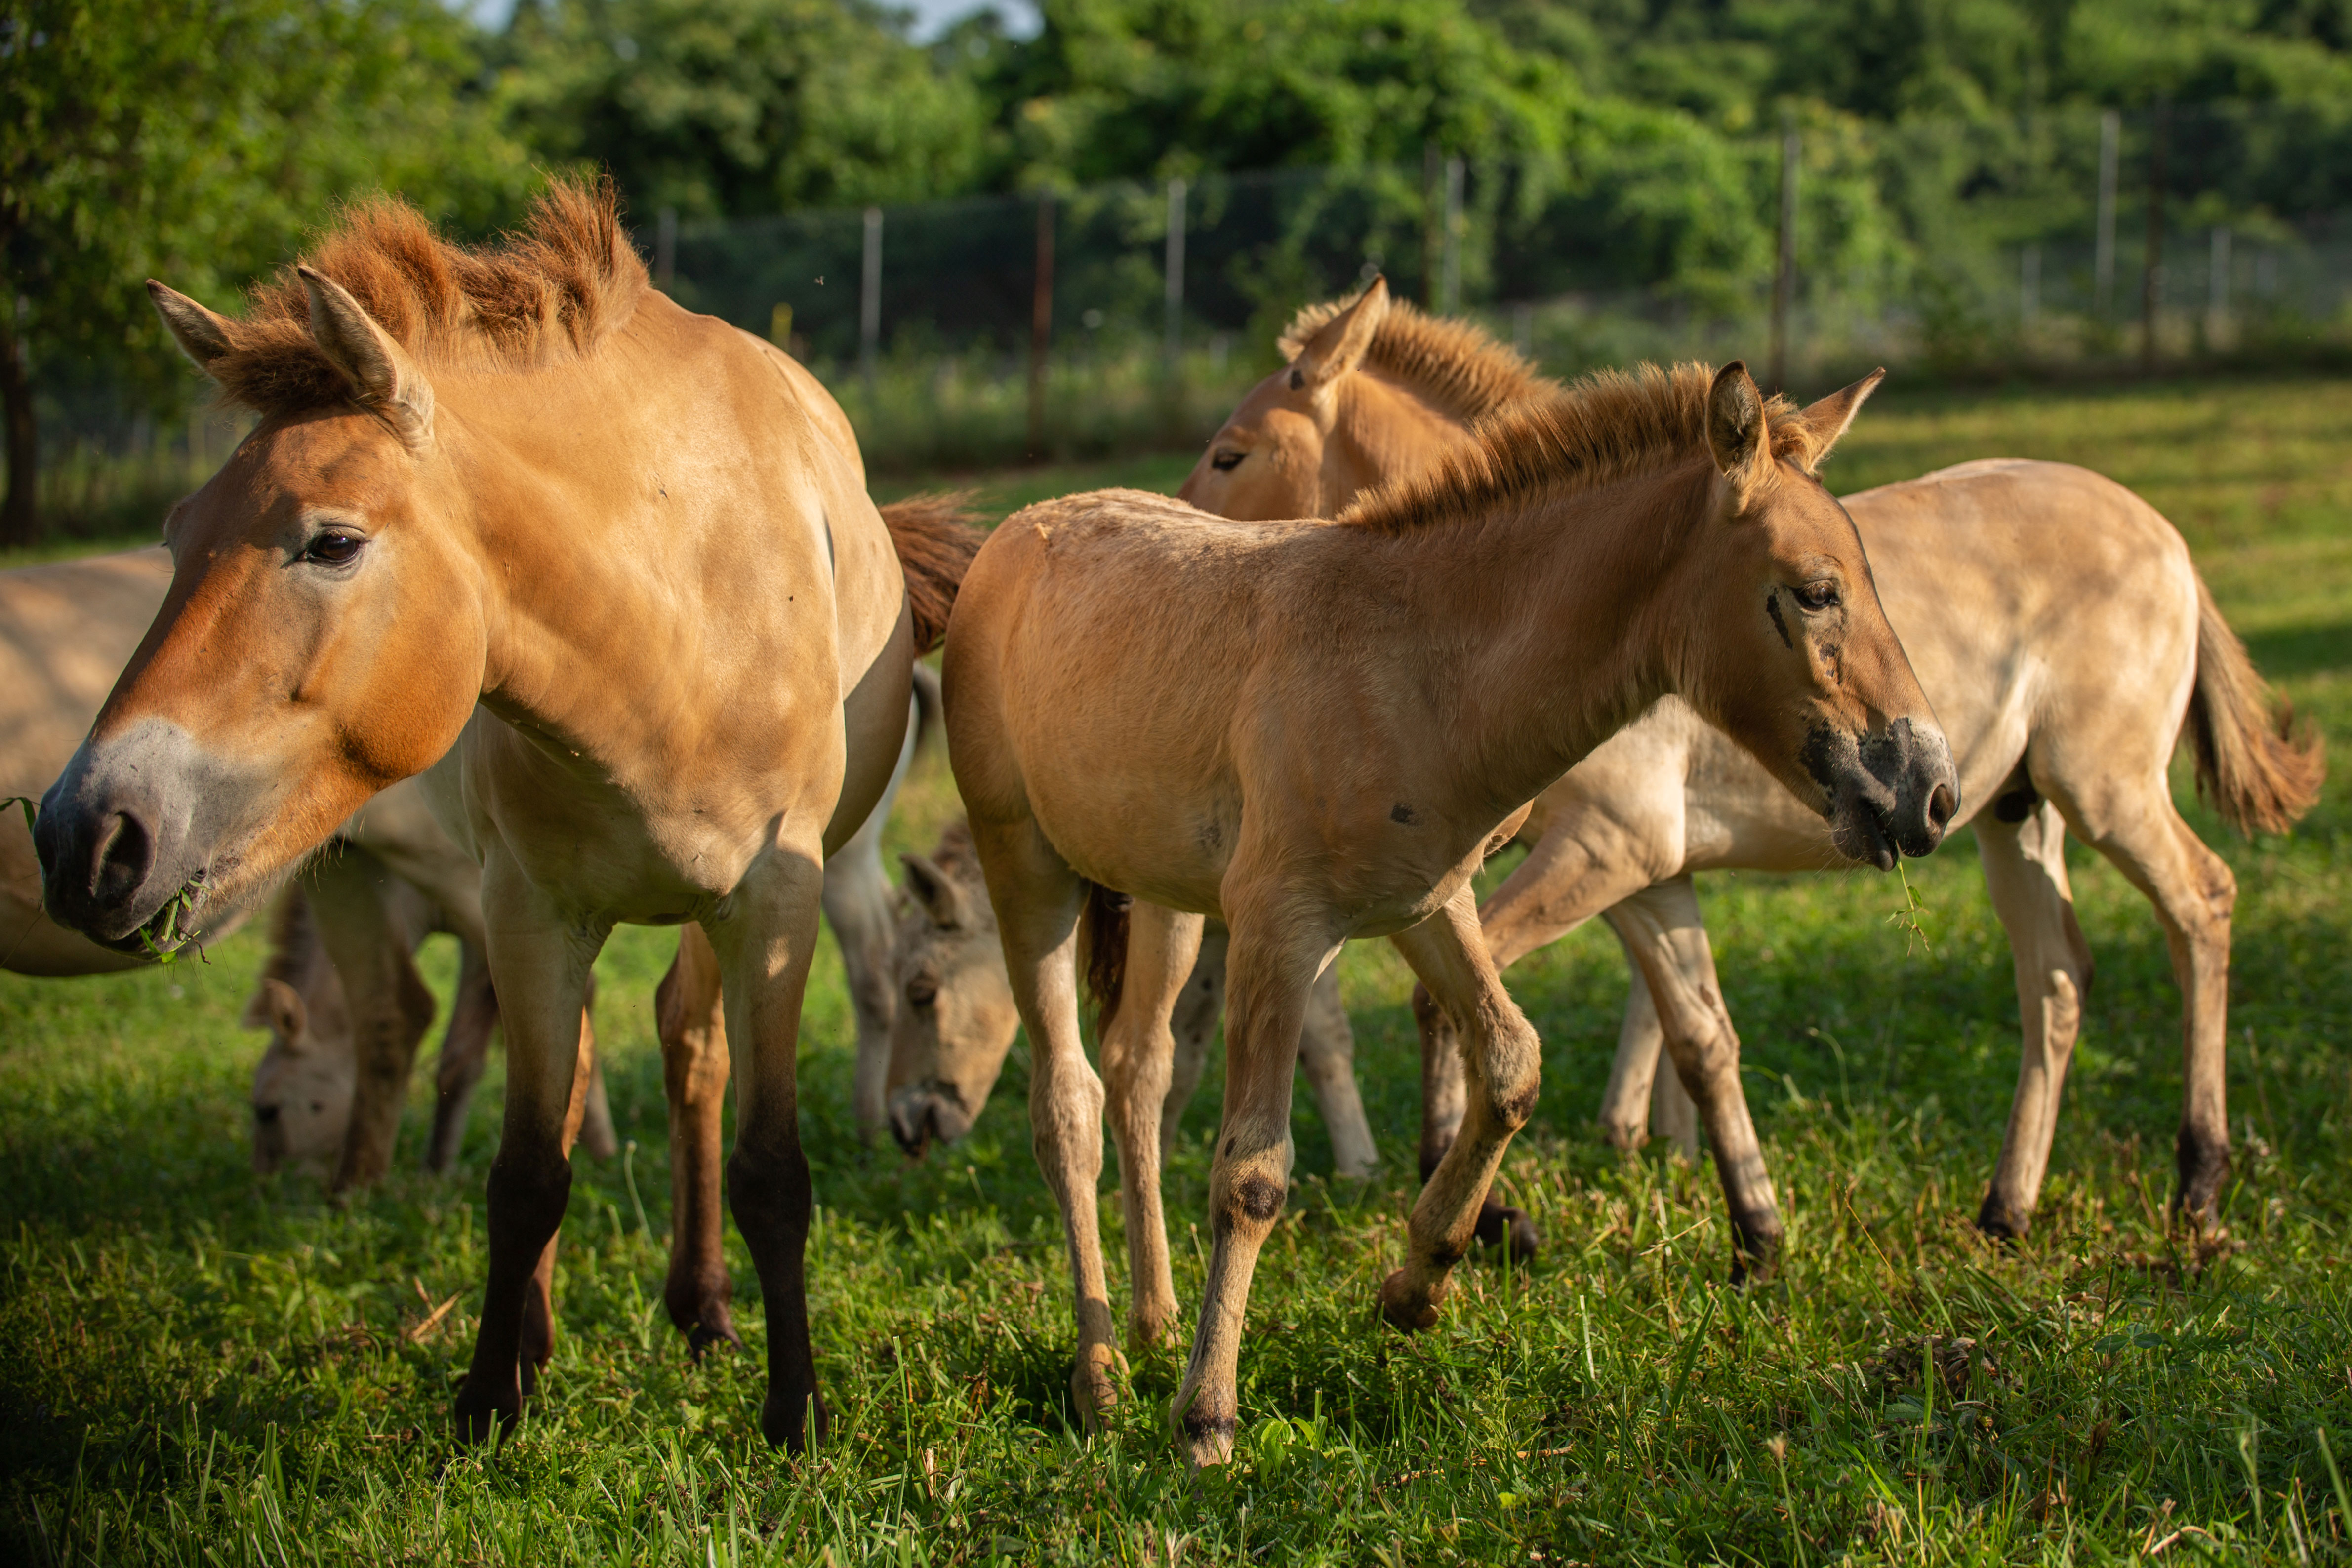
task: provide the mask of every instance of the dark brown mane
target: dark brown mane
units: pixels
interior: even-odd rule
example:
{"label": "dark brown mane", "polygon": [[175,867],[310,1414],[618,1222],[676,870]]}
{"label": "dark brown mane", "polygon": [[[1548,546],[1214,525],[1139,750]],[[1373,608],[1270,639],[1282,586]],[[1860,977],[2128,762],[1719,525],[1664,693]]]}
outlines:
{"label": "dark brown mane", "polygon": [[[626,319],[650,285],[646,270],[620,225],[615,193],[608,180],[594,184],[557,180],[537,198],[526,225],[494,246],[470,250],[446,242],[406,203],[387,195],[354,204],[303,259],[348,290],[389,334],[428,369],[436,362],[524,366],[589,351],[602,334]],[[332,404],[349,398],[349,383],[310,338],[308,294],[291,265],[250,292],[245,316],[223,325],[230,348],[206,367],[226,399],[266,416]]]}
{"label": "dark brown mane", "polygon": [[[1455,418],[1467,422],[1484,417],[1513,402],[1560,391],[1557,382],[1539,375],[1527,360],[1468,321],[1427,316],[1406,301],[1391,300],[1366,354],[1365,365],[1387,378],[1406,384]],[[1279,345],[1286,360],[1295,360],[1316,332],[1356,302],[1350,298],[1302,307],[1281,335]]]}
{"label": "dark brown mane", "polygon": [[[1691,362],[1664,369],[1646,362],[1631,371],[1603,371],[1582,379],[1555,398],[1517,402],[1476,425],[1473,438],[1417,477],[1385,485],[1363,496],[1339,515],[1339,524],[1396,534],[1476,519],[1501,504],[1584,488],[1669,465],[1706,450],[1706,415],[1716,368]],[[1764,405],[1774,452],[1810,471],[1815,455],[1813,434],[1786,399],[1775,393]]]}

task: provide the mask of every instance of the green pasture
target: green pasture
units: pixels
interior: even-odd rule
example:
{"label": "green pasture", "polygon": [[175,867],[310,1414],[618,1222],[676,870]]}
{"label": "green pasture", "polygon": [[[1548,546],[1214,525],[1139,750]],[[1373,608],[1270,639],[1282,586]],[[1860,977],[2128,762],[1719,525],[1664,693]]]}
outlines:
{"label": "green pasture", "polygon": [[[2190,810],[2240,876],[2230,1092],[2236,1169],[2217,1237],[2167,1231],[2180,1034],[2163,939],[2144,901],[2078,849],[2075,887],[2099,967],[2038,1227],[2012,1251],[1988,1247],[1970,1226],[2005,1119],[2018,1050],[2011,964],[1965,836],[1911,870],[1928,943],[1889,920],[1903,894],[1892,877],[1714,877],[1703,888],[1755,1110],[1790,1220],[1786,1264],[1769,1286],[1734,1293],[1713,1174],[1661,1154],[1622,1160],[1591,1134],[1625,986],[1614,939],[1588,929],[1513,971],[1511,986],[1546,1039],[1544,1097],[1504,1176],[1548,1240],[1530,1269],[1474,1255],[1440,1328],[1407,1340],[1372,1316],[1412,1198],[1417,1089],[1404,970],[1384,945],[1351,948],[1342,971],[1385,1174],[1365,1186],[1328,1181],[1328,1142],[1301,1095],[1297,1191],[1256,1273],[1236,1464],[1193,1475],[1165,1436],[1177,1356],[1139,1357],[1129,1402],[1107,1432],[1083,1435],[1066,1405],[1073,1333],[1058,1224],[1027,1149],[1020,1051],[974,1136],[919,1164],[857,1144],[846,1114],[852,1023],[828,946],[804,1025],[804,1121],[822,1209],[810,1259],[817,1353],[838,1436],[816,1459],[790,1464],[755,1437],[763,1334],[748,1260],[734,1252],[747,1354],[692,1362],[659,1306],[668,1209],[661,1082],[649,1001],[670,937],[625,930],[603,960],[599,1018],[625,1158],[580,1163],[557,1280],[561,1343],[528,1420],[496,1451],[454,1447],[445,1419],[474,1329],[484,1261],[483,1180],[496,1138],[496,1065],[456,1176],[422,1176],[423,1078],[393,1180],[341,1207],[310,1178],[257,1179],[247,1167],[244,1092],[259,1039],[236,1025],[262,951],[253,932],[165,969],[79,983],[0,977],[0,1559],[30,1563],[1334,1563],[2339,1562],[2352,1557],[2352,1121],[2350,789],[2340,780],[2294,837],[2249,844]],[[2179,524],[2259,663],[2324,729],[2352,737],[2352,383],[2255,381],[1884,396],[1865,413],[1831,471],[1846,490],[1979,455],[2082,460],[2134,485]],[[1213,1071],[1170,1171],[1179,1293],[1197,1301]],[[978,476],[992,506],[1112,482],[1172,487],[1190,463],[1179,458]],[[908,794],[898,843],[922,848],[954,807],[944,760],[933,756]],[[1121,1232],[1107,1175],[1102,1215],[1118,1290]],[[436,945],[431,971],[446,996],[454,956]]]}

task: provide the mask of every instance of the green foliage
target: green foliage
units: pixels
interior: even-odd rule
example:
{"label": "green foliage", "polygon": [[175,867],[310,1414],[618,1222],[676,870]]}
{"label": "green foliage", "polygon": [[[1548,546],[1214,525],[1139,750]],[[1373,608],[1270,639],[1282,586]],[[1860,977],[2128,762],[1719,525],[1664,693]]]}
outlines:
{"label": "green foliage", "polygon": [[501,96],[509,114],[543,156],[609,168],[643,223],[660,206],[691,216],[761,214],[800,207],[916,200],[968,188],[977,173],[979,99],[968,80],[936,70],[929,57],[908,43],[884,12],[862,0],[523,0],[499,46]]}
{"label": "green foliage", "polygon": [[[497,1450],[457,1449],[445,1425],[478,1307],[500,1069],[494,1064],[454,1179],[408,1169],[431,1091],[419,1075],[403,1164],[382,1190],[334,1205],[313,1180],[247,1171],[245,1078],[259,1040],[236,1025],[260,956],[251,930],[175,968],[73,982],[0,977],[0,1560],[81,1563],[1863,1563],[2342,1562],[2352,1532],[2347,1175],[2346,970],[2352,790],[2340,779],[2294,837],[2247,845],[2189,808],[2238,876],[2229,1095],[2236,1166],[2219,1237],[2163,1228],[2179,1093],[2179,1010],[2165,940],[2144,899],[2080,845],[2069,854],[2078,912],[2099,964],[2036,1228],[2014,1249],[1987,1246],[1969,1225],[2014,1085],[2018,1030],[2011,959],[1965,835],[1909,872],[1935,918],[1932,950],[1887,925],[1895,878],[1706,876],[1703,893],[1748,1093],[1790,1223],[1781,1278],[1735,1295],[1714,1174],[1658,1155],[1623,1161],[1590,1135],[1626,988],[1622,951],[1598,924],[1514,967],[1508,980],[1545,1040],[1543,1096],[1502,1177],[1547,1239],[1532,1269],[1473,1255],[1438,1330],[1408,1340],[1378,1325],[1369,1303],[1403,1243],[1419,1095],[1407,972],[1383,944],[1351,944],[1340,962],[1367,1105],[1389,1168],[1360,1189],[1328,1181],[1328,1143],[1299,1095],[1297,1186],[1257,1266],[1243,1358],[1237,1464],[1189,1475],[1164,1431],[1180,1355],[1141,1354],[1111,1429],[1089,1439],[1068,1418],[1071,1307],[1060,1225],[1029,1149],[1021,1050],[972,1136],[919,1163],[858,1145],[846,1113],[853,1023],[831,943],[822,946],[803,1029],[802,1110],[820,1206],[809,1257],[818,1366],[840,1427],[819,1462],[793,1466],[756,1438],[763,1337],[755,1278],[730,1247],[750,1355],[691,1360],[661,1311],[667,1169],[651,995],[673,937],[625,929],[601,961],[598,1031],[627,1161],[578,1163],[557,1268],[557,1357],[520,1430]],[[2175,518],[2257,660],[2326,730],[2352,727],[2352,483],[2339,449],[2352,393],[2340,381],[1876,398],[1832,460],[1841,490],[1997,451],[2081,461],[2116,474]],[[1218,1070],[1213,1062],[1167,1166],[1179,1299],[1199,1301]],[[1106,483],[1172,484],[1166,460],[1138,470],[1027,469],[994,483],[993,507]],[[936,755],[918,764],[888,847],[927,847],[953,800]],[[1114,1304],[1125,1287],[1118,1205],[1105,1203]],[[428,975],[446,1002],[454,955],[433,946]]]}
{"label": "green foliage", "polygon": [[517,210],[530,175],[522,150],[500,135],[466,84],[478,68],[472,29],[433,0],[373,0],[318,6],[291,0],[11,0],[0,13],[0,266],[5,266],[5,296],[39,374],[68,374],[79,363],[156,392],[184,388],[184,373],[139,283],[151,275],[226,308],[241,285],[283,261],[336,200],[383,188],[405,193],[434,217],[478,232]]}

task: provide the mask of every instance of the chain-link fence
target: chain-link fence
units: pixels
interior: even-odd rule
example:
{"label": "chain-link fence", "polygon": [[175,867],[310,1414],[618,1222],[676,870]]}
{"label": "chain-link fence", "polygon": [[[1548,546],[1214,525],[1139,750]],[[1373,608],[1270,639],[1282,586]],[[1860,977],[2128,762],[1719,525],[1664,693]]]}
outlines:
{"label": "chain-link fence", "polygon": [[[2117,371],[2334,357],[2352,340],[2352,106],[2219,106],[2123,112],[2066,111],[1990,125],[1802,120],[1752,137],[1622,135],[1552,163],[1487,164],[1432,152],[1420,166],[1296,170],[679,225],[657,215],[637,235],[660,280],[682,301],[790,346],[839,393],[877,468],[958,467],[1196,442],[1274,361],[1273,336],[1298,304],[1350,291],[1379,271],[1407,298],[1478,318],[1559,376],[1641,359],[1747,357],[1763,377],[1804,391],[1878,362],[1908,379],[2029,368]],[[166,468],[217,454],[223,434],[111,417],[85,397],[51,431],[53,516],[102,507],[131,452]]]}

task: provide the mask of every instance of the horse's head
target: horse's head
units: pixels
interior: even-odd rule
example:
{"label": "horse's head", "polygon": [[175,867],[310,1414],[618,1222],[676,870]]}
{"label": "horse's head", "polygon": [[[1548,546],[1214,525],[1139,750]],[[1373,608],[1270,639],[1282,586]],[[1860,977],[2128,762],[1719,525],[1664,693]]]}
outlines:
{"label": "horse's head", "polygon": [[1412,472],[1465,437],[1464,426],[1399,384],[1365,371],[1365,359],[1392,308],[1384,279],[1376,278],[1361,296],[1304,338],[1289,365],[1255,386],[1217,434],[1177,494],[1196,507],[1242,521],[1334,516],[1360,492],[1402,473]]}
{"label": "horse's head", "polygon": [[933,1141],[950,1144],[967,1134],[990,1097],[1020,1020],[1006,976],[995,917],[977,865],[959,830],[951,829],[935,858],[906,854],[908,904],[899,921],[893,963],[899,1000],[893,1021],[887,1113],[893,1135],[908,1154],[920,1155]]}
{"label": "horse's head", "polygon": [[432,764],[456,741],[480,692],[488,638],[478,570],[451,517],[464,490],[447,441],[436,438],[434,392],[410,354],[340,285],[305,267],[308,321],[233,322],[157,284],[148,286],[168,329],[198,368],[247,392],[271,372],[311,385],[311,396],[284,396],[202,489],[174,507],[164,527],[175,570],[168,597],[83,742],[42,801],[36,839],[51,916],[120,951],[163,951],[250,901],[374,792]]}
{"label": "horse's head", "polygon": [[1706,442],[1715,469],[1702,538],[1683,557],[1681,591],[1660,596],[1684,628],[1675,639],[1678,689],[1702,714],[1757,756],[1790,789],[1831,821],[1839,851],[1888,870],[1896,856],[1933,851],[1957,810],[1958,782],[1947,742],[1881,605],[1861,540],[1850,517],[1813,473],[1884,374],[1882,371],[1800,412],[1770,413],[1742,363],[1733,362],[1714,376],[1706,410]]}
{"label": "horse's head", "polygon": [[306,977],[310,997],[281,977],[265,977],[241,1019],[247,1027],[268,1030],[270,1042],[256,1069],[251,1090],[252,1163],[255,1172],[268,1175],[289,1164],[320,1176],[333,1169],[342,1151],[355,1086],[355,1054],[339,983],[330,965],[314,963]]}

